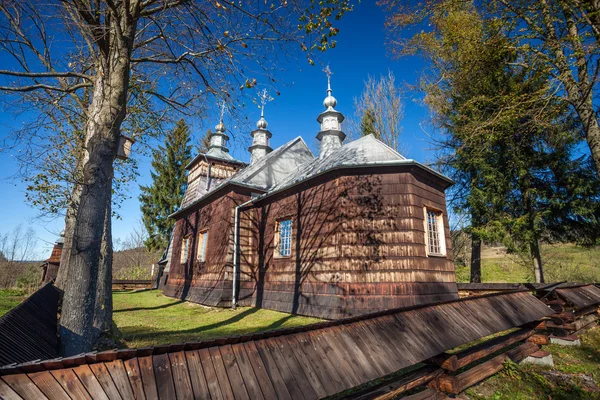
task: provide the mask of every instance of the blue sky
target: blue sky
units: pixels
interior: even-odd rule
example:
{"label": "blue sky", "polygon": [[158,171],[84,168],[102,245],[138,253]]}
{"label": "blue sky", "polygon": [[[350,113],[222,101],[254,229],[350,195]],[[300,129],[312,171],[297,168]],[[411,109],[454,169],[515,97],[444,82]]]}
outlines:
{"label": "blue sky", "polygon": [[[415,84],[424,65],[418,57],[395,60],[389,57],[385,44],[384,12],[371,1],[364,1],[355,6],[355,11],[346,15],[339,23],[338,46],[324,53],[319,61],[330,66],[334,73],[332,80],[333,93],[339,103],[336,108],[349,117],[353,114],[353,100],[362,90],[364,81],[369,75],[378,76],[391,70],[395,74],[397,83]],[[291,63],[278,78],[286,83],[278,88],[281,94],[267,106],[265,116],[269,124],[269,129],[273,134],[271,145],[275,148],[297,136],[302,136],[316,154],[315,137],[319,129],[316,118],[323,109],[322,102],[326,94],[326,78],[320,65],[310,66],[302,59],[295,63]],[[20,224],[34,228],[38,239],[37,258],[46,259],[57,235],[62,229],[64,223],[62,219],[51,220],[37,218],[38,211],[25,202],[25,184],[12,178],[18,169],[13,152],[3,151],[0,155],[0,229],[0,234],[10,231]],[[405,156],[424,162],[432,160],[434,156],[427,136],[421,126],[427,126],[428,113],[426,107],[420,104],[421,94],[413,93],[405,102],[405,113],[403,121],[402,148],[407,150]],[[121,218],[113,221],[113,239],[124,239],[141,217],[138,200],[139,184],[150,185],[150,160],[135,151],[135,144],[132,155],[138,159],[140,176],[137,182],[131,182],[129,190],[132,198],[125,201],[119,211]],[[240,131],[225,120],[229,133],[234,139],[231,144],[232,156],[248,162],[249,156],[246,148],[249,132]],[[15,124],[14,115],[0,110],[0,138],[6,137]],[[215,125],[218,121],[189,121],[196,138],[201,136],[206,129]],[[250,120],[257,121],[260,111],[251,107]],[[238,140],[245,137],[247,141]]]}

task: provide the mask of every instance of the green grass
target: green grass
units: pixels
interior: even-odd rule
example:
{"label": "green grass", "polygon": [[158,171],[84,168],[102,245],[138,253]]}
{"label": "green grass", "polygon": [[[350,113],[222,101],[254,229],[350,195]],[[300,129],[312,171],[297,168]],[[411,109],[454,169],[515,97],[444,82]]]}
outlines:
{"label": "green grass", "polygon": [[543,349],[551,353],[554,358],[555,365],[553,369],[529,365],[519,365],[512,363],[506,363],[503,371],[489,378],[478,385],[466,390],[465,394],[472,399],[516,400],[567,399],[600,399],[600,389],[597,385],[600,381],[600,328],[595,328],[581,335],[582,347],[566,347],[554,345],[543,346]]}
{"label": "green grass", "polygon": [[113,296],[114,308],[113,318],[120,332],[122,342],[128,347],[142,347],[161,344],[187,342],[217,337],[230,336],[275,329],[292,327],[319,322],[320,319],[297,316],[264,309],[245,307],[240,307],[235,310],[219,308],[212,308],[167,297],[159,291],[126,292],[115,292]]}
{"label": "green grass", "polygon": [[[573,244],[562,244],[558,245],[546,245],[542,247],[542,255],[545,271],[546,281],[596,282],[600,281],[600,246],[589,248],[580,247]],[[532,268],[516,255],[507,254],[503,249],[495,248],[485,248],[482,252],[482,282],[534,282],[534,277]],[[469,282],[469,266],[456,266],[457,282]]]}
{"label": "green grass", "polygon": [[26,296],[22,291],[14,289],[0,289],[0,316],[2,316],[10,310],[19,304]]}

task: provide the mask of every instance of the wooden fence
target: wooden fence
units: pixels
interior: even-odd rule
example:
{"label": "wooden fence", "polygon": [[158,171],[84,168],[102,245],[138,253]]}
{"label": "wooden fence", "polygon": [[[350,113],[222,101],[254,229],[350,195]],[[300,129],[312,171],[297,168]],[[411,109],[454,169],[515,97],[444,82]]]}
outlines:
{"label": "wooden fence", "polygon": [[112,280],[112,291],[119,290],[126,290],[147,289],[151,289],[153,286],[154,280]]}
{"label": "wooden fence", "polygon": [[37,359],[49,359],[57,356],[58,341],[57,336],[58,310],[61,292],[49,282],[25,300],[0,318],[0,366],[12,363],[20,363]]}

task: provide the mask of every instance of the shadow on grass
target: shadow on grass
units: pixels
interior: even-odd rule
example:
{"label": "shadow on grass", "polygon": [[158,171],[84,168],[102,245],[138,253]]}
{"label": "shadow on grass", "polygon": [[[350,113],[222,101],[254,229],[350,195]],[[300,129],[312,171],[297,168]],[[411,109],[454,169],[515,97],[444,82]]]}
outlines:
{"label": "shadow on grass", "polygon": [[133,311],[154,310],[169,308],[169,307],[184,303],[187,301],[183,300],[180,300],[175,302],[153,307],[142,307],[126,308],[115,310],[114,309],[113,313],[128,312]]}
{"label": "shadow on grass", "polygon": [[228,319],[210,324],[184,330],[163,330],[159,327],[151,327],[143,326],[127,327],[122,330],[122,334],[126,341],[134,342],[139,341],[150,342],[154,345],[176,342],[182,342],[195,341],[213,338],[260,332],[280,328],[285,322],[294,317],[291,315],[286,316],[266,326],[257,328],[249,328],[245,326],[224,331],[219,329],[240,321],[259,311],[259,308],[250,308]]}

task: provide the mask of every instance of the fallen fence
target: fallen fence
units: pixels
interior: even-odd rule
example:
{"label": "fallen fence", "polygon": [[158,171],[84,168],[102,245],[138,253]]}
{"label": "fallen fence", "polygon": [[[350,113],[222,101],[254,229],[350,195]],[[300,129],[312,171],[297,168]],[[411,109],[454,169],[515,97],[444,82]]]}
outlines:
{"label": "fallen fence", "polygon": [[[83,354],[72,357],[13,365],[0,368],[0,397],[32,399],[50,395],[77,398],[83,393],[88,393],[94,398],[113,398],[108,393],[118,393],[122,399],[162,398],[303,399],[319,399],[352,389],[431,359],[444,352],[483,337],[517,327],[525,327],[552,313],[549,308],[526,291],[488,295],[408,308],[388,310],[358,317],[269,332],[190,343],[172,344],[139,349],[127,349]],[[442,378],[446,371],[439,367],[428,367],[395,384],[400,391]],[[516,357],[534,349],[530,345],[506,356]],[[460,354],[459,364],[464,357]]]}
{"label": "fallen fence", "polygon": [[0,365],[24,362],[37,359],[48,359],[56,357],[58,353],[57,325],[58,321],[58,311],[60,296],[60,291],[50,283],[47,283],[25,300],[0,318]]}

